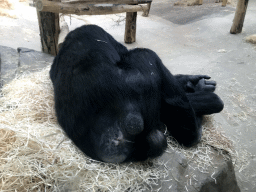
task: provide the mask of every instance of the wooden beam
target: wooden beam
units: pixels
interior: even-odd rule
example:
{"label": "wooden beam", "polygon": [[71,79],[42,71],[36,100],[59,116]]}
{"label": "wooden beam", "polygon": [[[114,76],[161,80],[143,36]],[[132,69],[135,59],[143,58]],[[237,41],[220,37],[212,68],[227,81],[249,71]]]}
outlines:
{"label": "wooden beam", "polygon": [[78,3],[95,4],[139,4],[150,3],[153,1],[151,0],[62,0],[63,3],[70,3],[70,4],[74,3]]}
{"label": "wooden beam", "polygon": [[234,19],[233,22],[230,32],[232,34],[240,33],[242,32],[243,24],[246,13],[247,8],[249,0],[239,0],[237,6]]}
{"label": "wooden beam", "polygon": [[125,35],[124,39],[125,43],[130,43],[128,44],[132,43],[136,41],[136,24],[137,12],[127,12],[126,15],[126,22],[125,31]]}
{"label": "wooden beam", "polygon": [[1,52],[0,54],[0,88],[2,88],[2,84],[1,71]]}
{"label": "wooden beam", "polygon": [[227,0],[223,0],[222,3],[222,7],[225,7],[227,4]]}
{"label": "wooden beam", "polygon": [[39,0],[36,2],[36,6],[39,11],[43,12],[62,13],[66,14],[87,15],[100,15],[113,14],[127,12],[134,12],[143,11],[147,10],[147,5],[125,5],[105,6],[97,6],[85,4],[83,3],[69,4],[58,2]]}

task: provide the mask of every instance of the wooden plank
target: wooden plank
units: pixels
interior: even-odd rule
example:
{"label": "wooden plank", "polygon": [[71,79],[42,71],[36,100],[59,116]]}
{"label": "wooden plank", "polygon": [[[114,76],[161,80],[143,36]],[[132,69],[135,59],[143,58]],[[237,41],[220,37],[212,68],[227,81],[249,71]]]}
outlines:
{"label": "wooden plank", "polygon": [[125,31],[125,35],[124,39],[125,43],[130,43],[128,44],[132,43],[136,41],[136,24],[137,12],[127,12],[126,15],[126,22]]}
{"label": "wooden plank", "polygon": [[222,7],[225,7],[227,4],[227,0],[223,0],[222,3]]}
{"label": "wooden plank", "polygon": [[237,6],[234,19],[233,22],[230,32],[232,34],[241,33],[242,31],[243,24],[246,13],[247,8],[249,0],[239,0]]}
{"label": "wooden plank", "polygon": [[0,88],[2,88],[2,84],[1,71],[1,52],[0,54]]}
{"label": "wooden plank", "polygon": [[36,7],[42,12],[62,13],[66,14],[87,15],[100,15],[113,14],[127,12],[134,12],[143,11],[147,9],[147,5],[126,5],[106,6],[97,6],[85,4],[78,3],[74,4],[67,4],[59,2],[46,1],[38,0],[36,3]]}
{"label": "wooden plank", "polygon": [[40,35],[42,47],[42,51],[46,53],[48,53],[52,55],[57,55],[58,51],[58,37],[60,29],[59,28],[59,14],[56,13],[44,12],[37,11],[38,21],[39,25]]}
{"label": "wooden plank", "polygon": [[60,2],[65,3],[70,3],[70,4],[74,3],[78,3],[95,4],[139,4],[150,3],[153,1],[151,0],[63,0]]}

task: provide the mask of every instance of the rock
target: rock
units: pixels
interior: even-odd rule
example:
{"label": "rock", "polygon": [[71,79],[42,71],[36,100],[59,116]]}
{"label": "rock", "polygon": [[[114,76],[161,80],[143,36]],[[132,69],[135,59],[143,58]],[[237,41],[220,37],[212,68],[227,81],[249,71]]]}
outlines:
{"label": "rock", "polygon": [[16,75],[16,71],[18,66],[18,54],[16,50],[12,48],[4,46],[0,46],[1,60],[1,80],[1,84],[5,84],[12,80]]}
{"label": "rock", "polygon": [[164,154],[159,160],[163,163],[161,167],[162,171],[167,171],[168,174],[166,178],[162,178],[157,184],[152,186],[152,190],[147,191],[159,191],[164,192],[168,191],[177,192],[231,192],[239,192],[240,190],[237,184],[233,165],[231,160],[225,160],[223,156],[219,154],[217,150],[211,147],[213,152],[210,156],[211,158],[211,167],[209,167],[207,172],[204,173],[198,170],[198,163],[192,161],[187,159],[182,153],[174,151],[169,152]]}
{"label": "rock", "polygon": [[19,55],[19,61],[18,65],[19,67],[17,71],[17,73],[23,73],[24,71],[28,71],[32,72],[37,71],[49,65],[53,62],[54,56],[52,56],[52,55],[40,52],[30,49],[20,47],[16,49]]}
{"label": "rock", "polygon": [[16,50],[12,48],[4,46],[0,46],[0,61],[1,59],[0,66],[0,70],[1,74],[0,76],[2,84],[5,84],[9,82],[13,79],[16,77],[14,76],[21,74],[26,71],[31,71],[29,72],[37,71],[51,64],[54,58],[54,56],[48,54],[25,48],[19,48]]}
{"label": "rock", "polygon": [[225,53],[228,52],[224,49],[220,49],[219,48],[218,53]]}

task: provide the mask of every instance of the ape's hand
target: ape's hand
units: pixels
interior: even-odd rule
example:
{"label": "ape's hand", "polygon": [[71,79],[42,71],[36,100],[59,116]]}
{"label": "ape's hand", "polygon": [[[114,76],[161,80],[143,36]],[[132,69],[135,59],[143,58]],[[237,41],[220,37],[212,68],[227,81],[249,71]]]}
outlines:
{"label": "ape's hand", "polygon": [[[191,90],[192,92],[201,91],[210,92],[214,92],[216,88],[216,81],[207,81],[205,77],[210,78],[209,76],[195,76],[191,79],[193,80],[188,81],[187,85],[186,85],[188,90]],[[200,78],[201,77],[203,78]]]}
{"label": "ape's hand", "polygon": [[212,77],[205,75],[175,75],[176,80],[181,84],[185,91],[185,92],[189,93],[199,91],[214,92],[214,91],[216,87],[216,82],[214,81],[208,81],[205,79],[209,79]]}

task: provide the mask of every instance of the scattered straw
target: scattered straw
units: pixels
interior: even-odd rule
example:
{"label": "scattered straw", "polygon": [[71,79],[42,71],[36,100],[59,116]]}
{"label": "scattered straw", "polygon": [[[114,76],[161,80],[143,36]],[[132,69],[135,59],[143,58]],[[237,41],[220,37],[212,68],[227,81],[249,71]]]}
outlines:
{"label": "scattered straw", "polygon": [[[49,78],[49,67],[48,67],[39,72],[28,74],[18,77],[2,88],[2,96],[0,99],[0,191],[7,191],[102,191],[142,191],[149,188],[161,178],[165,178],[169,172],[159,168],[161,164],[157,159],[139,163],[113,164],[98,162],[83,155],[72,143],[66,136],[57,123],[54,111],[53,92],[52,84]],[[202,142],[198,146],[186,150],[182,148],[169,138],[169,149],[183,154],[187,157],[188,161],[194,161],[198,165],[198,169],[203,172],[207,171],[211,161],[209,154],[213,153],[212,145],[222,153],[224,149],[232,153],[232,144],[218,129],[218,127],[211,117],[208,117],[207,122],[204,126]],[[223,153],[226,158],[230,156]]]}
{"label": "scattered straw", "polygon": [[233,157],[233,160],[237,158],[236,152],[235,152],[232,141],[228,138],[221,132],[221,128],[214,120],[213,116],[205,116],[203,122],[203,133],[201,142],[197,146],[189,148],[183,148],[179,145],[173,140],[169,138],[168,143],[169,143],[168,147],[172,150],[185,155],[186,159],[187,157],[188,164],[193,170],[197,169],[203,173],[207,173],[212,170],[212,167],[216,165],[213,164],[213,154],[216,154],[216,149],[219,155],[221,155],[224,159],[229,160]]}
{"label": "scattered straw", "polygon": [[249,36],[245,38],[246,42],[247,42],[251,43],[256,44],[256,34]]}
{"label": "scattered straw", "polygon": [[13,10],[15,6],[16,3],[17,5],[18,1],[19,0],[1,0],[0,3],[0,16],[6,16],[12,18],[17,18],[15,14],[14,15],[13,11],[9,11],[12,10]]}
{"label": "scattered straw", "polygon": [[4,16],[12,18],[17,18],[16,14],[16,10],[15,9],[19,6],[20,6],[19,2],[27,2],[27,0],[0,0],[0,16]]}
{"label": "scattered straw", "polygon": [[175,6],[184,5],[190,6],[199,5],[199,0],[180,0],[174,3]]}

